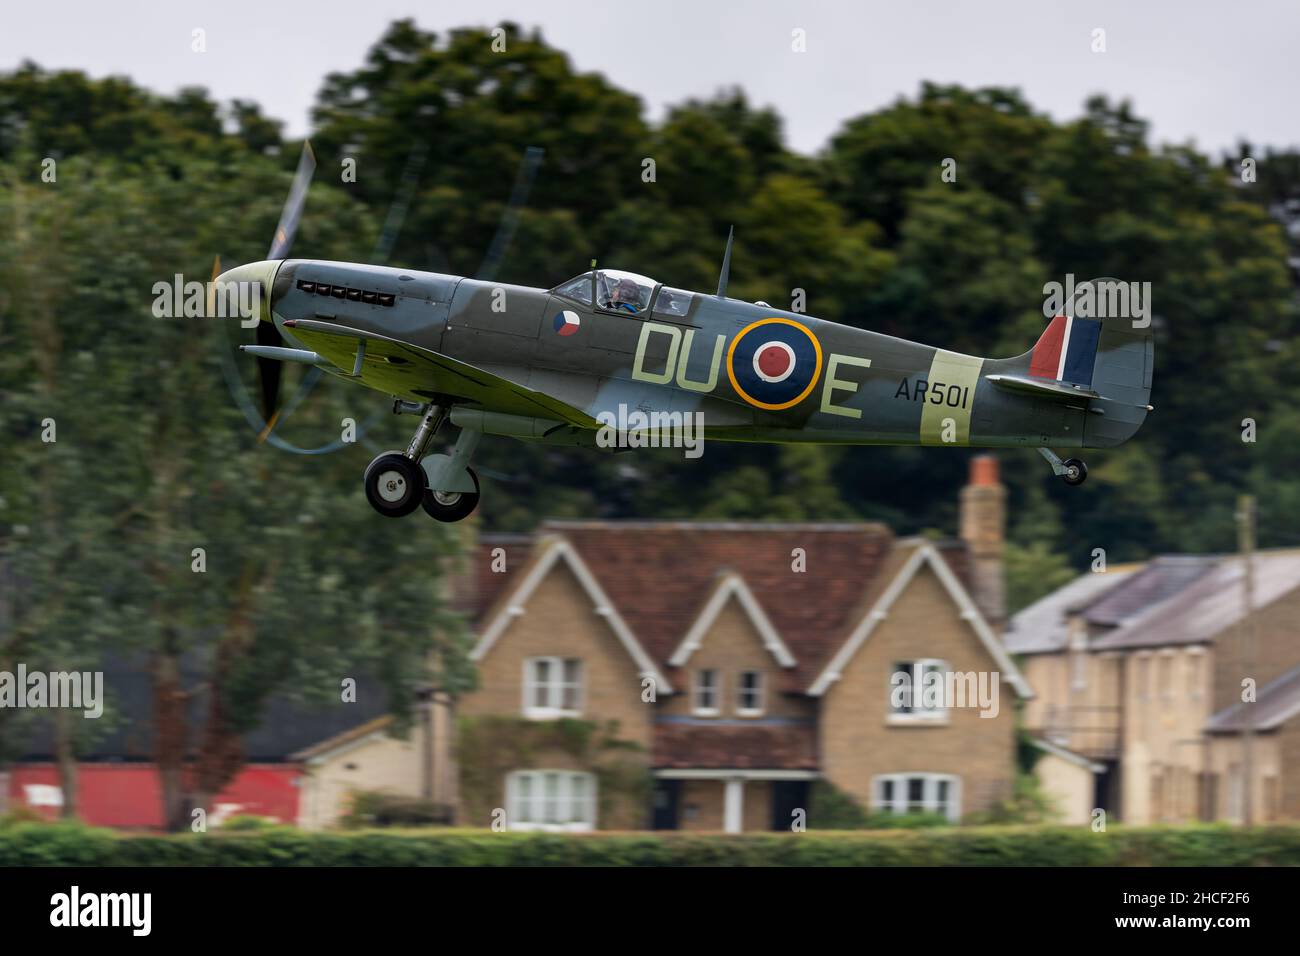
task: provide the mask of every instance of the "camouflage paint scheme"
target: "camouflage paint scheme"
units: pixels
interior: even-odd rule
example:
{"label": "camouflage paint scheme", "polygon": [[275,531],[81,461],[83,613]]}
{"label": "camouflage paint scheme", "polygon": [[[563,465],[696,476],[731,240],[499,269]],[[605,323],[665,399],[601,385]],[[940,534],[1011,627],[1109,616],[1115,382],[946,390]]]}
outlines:
{"label": "camouflage paint scheme", "polygon": [[[1128,320],[1108,319],[1102,323],[1092,381],[1095,391],[1028,379],[1031,353],[1005,359],[978,358],[744,301],[693,292],[684,316],[657,313],[661,285],[640,314],[617,313],[547,290],[406,270],[315,260],[285,260],[248,264],[221,277],[228,281],[260,280],[264,289],[262,320],[274,322],[287,342],[326,358],[325,371],[410,402],[452,404],[454,422],[489,433],[568,444],[592,444],[600,413],[617,414],[620,405],[645,412],[700,412],[710,440],[908,445],[1112,447],[1133,436],[1149,411],[1153,356],[1151,330],[1134,329]],[[792,402],[763,402],[736,385],[743,361],[732,356],[738,344],[770,330],[813,343],[815,362],[801,361],[797,370],[809,386]],[[343,289],[393,297],[391,306],[356,300]],[[554,327],[564,311],[577,316],[577,328],[562,336]],[[351,376],[360,341],[367,343],[359,377]],[[328,284],[331,292],[306,291],[310,288]]]}

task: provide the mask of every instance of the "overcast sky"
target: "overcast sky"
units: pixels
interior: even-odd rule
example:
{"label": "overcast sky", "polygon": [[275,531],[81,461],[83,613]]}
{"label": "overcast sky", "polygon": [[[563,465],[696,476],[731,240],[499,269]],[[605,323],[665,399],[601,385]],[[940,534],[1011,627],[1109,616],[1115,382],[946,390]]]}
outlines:
{"label": "overcast sky", "polygon": [[[921,81],[1020,86],[1034,107],[1062,120],[1079,115],[1085,97],[1096,91],[1132,99],[1140,116],[1152,121],[1155,141],[1187,142],[1217,154],[1240,139],[1282,147],[1300,144],[1300,0],[1099,0],[987,0],[983,2],[865,2],[861,0],[417,0],[46,0],[39,2],[6,1],[0,31],[0,71],[30,58],[46,68],[78,68],[93,75],[122,74],[163,93],[191,84],[206,86],[218,100],[255,99],[294,136],[307,132],[309,109],[325,73],[356,68],[389,21],[411,15],[425,30],[516,21],[527,28],[540,26],[547,41],[567,52],[581,71],[598,71],[644,99],[651,119],[661,117],[665,105],[737,84],[757,103],[774,105],[785,120],[789,145],[802,152],[816,152],[845,119],[916,93]],[[191,32],[198,26],[206,31],[207,53],[191,52]],[[806,30],[806,53],[792,52],[792,30]],[[1095,28],[1105,29],[1105,53],[1091,51]]]}

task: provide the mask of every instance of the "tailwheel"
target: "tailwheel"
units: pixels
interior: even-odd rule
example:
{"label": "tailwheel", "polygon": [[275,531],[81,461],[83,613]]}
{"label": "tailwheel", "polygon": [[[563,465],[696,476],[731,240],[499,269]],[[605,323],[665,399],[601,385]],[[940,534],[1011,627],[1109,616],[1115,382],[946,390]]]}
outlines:
{"label": "tailwheel", "polygon": [[479,480],[476,473],[472,468],[466,467],[466,471],[473,482],[474,492],[438,491],[427,487],[424,491],[421,504],[427,514],[438,521],[447,522],[457,522],[469,516],[475,509],[479,501]]}
{"label": "tailwheel", "polygon": [[1064,471],[1061,477],[1067,485],[1076,486],[1080,485],[1086,480],[1088,473],[1087,466],[1082,460],[1071,458],[1063,462]]}
{"label": "tailwheel", "polygon": [[400,453],[391,452],[382,455],[372,461],[365,471],[363,482],[367,500],[376,511],[387,517],[401,517],[410,514],[419,507],[426,489],[425,471],[415,462]]}

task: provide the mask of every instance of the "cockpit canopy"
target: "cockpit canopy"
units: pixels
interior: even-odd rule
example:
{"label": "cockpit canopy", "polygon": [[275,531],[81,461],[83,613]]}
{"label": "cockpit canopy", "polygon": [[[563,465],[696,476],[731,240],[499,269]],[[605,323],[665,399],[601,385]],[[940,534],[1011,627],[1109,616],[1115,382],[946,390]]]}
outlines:
{"label": "cockpit canopy", "polygon": [[695,294],[690,291],[663,286],[643,275],[617,270],[598,270],[584,273],[552,289],[551,293],[591,306],[594,285],[596,308],[624,315],[646,315],[652,306],[655,314],[671,319],[685,317],[689,311]]}
{"label": "cockpit canopy", "polygon": [[598,307],[609,310],[638,314],[648,311],[656,284],[653,280],[633,273],[614,270],[598,270],[596,274],[596,302]]}
{"label": "cockpit canopy", "polygon": [[552,294],[574,300],[588,305],[592,304],[592,272],[587,272],[563,283],[551,290]]}
{"label": "cockpit canopy", "polygon": [[585,273],[556,287],[552,293],[592,305],[593,275],[594,282],[595,306],[601,309],[631,315],[643,314],[649,311],[654,293],[658,283],[647,277],[626,271],[605,269]]}

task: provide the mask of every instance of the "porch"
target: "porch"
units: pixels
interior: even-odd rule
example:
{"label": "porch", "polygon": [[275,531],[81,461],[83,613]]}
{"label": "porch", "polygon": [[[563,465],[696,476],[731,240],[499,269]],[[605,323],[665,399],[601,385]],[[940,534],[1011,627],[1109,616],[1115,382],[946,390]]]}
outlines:
{"label": "porch", "polygon": [[797,811],[807,811],[810,783],[819,776],[815,771],[783,769],[662,769],[656,771],[652,807],[652,829],[735,833],[761,831],[788,831],[797,818]]}

